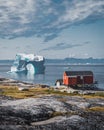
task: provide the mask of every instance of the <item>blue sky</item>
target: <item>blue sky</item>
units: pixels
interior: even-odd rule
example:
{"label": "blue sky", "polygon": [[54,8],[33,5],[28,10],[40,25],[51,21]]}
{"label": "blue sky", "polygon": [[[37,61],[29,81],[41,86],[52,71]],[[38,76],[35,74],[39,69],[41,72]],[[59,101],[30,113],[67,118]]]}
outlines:
{"label": "blue sky", "polygon": [[66,57],[85,58],[91,57],[96,58],[104,58],[104,0],[0,0],[0,59],[13,59],[17,53],[34,53],[40,55],[42,55],[47,58],[64,58]]}

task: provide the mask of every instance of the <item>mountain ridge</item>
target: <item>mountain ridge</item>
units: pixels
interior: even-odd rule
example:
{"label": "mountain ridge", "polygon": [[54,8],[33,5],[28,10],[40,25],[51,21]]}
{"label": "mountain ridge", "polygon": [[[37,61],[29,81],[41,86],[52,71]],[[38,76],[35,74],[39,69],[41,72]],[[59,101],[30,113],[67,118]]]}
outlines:
{"label": "mountain ridge", "polygon": [[58,63],[56,62],[61,63],[72,63],[70,64],[75,63],[83,63],[81,64],[88,63],[86,64],[95,63],[103,63],[104,65],[104,58],[98,59],[99,58],[95,58],[89,57],[91,58],[83,58],[85,59],[79,58],[71,58],[57,59],[46,59],[46,62],[53,63]]}
{"label": "mountain ridge", "polygon": [[[104,58],[91,58],[93,57],[87,58],[69,58],[67,57],[63,59],[50,59],[46,58],[45,61],[45,63],[68,63],[72,64],[76,63],[79,64],[96,64],[96,63],[100,64],[104,64]],[[10,60],[0,60],[1,64],[3,62],[4,63],[8,63],[6,62],[10,63],[13,63],[14,60],[12,59]]]}

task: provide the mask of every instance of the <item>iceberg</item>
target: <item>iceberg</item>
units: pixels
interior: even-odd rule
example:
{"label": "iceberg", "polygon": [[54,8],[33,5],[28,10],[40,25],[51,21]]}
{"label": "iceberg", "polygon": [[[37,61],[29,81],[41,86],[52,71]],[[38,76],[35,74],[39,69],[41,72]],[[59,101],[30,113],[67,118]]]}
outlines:
{"label": "iceberg", "polygon": [[16,53],[15,59],[12,66],[11,67],[11,72],[21,73],[22,72],[34,74],[43,74],[45,70],[44,61],[45,63],[45,58],[42,56],[31,54],[18,53],[17,55]]}

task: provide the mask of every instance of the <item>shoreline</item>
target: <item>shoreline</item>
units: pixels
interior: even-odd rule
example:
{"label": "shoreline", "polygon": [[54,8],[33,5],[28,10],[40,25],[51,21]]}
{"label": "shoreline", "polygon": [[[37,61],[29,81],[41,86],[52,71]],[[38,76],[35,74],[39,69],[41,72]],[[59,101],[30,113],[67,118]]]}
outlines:
{"label": "shoreline", "polygon": [[104,89],[93,86],[95,87],[90,86],[92,87],[90,87],[86,86],[88,87],[84,87],[72,88],[73,87],[63,85],[57,86],[52,85],[52,86],[47,85],[43,84],[39,83],[41,84],[38,83],[38,84],[26,82],[12,79],[1,77],[0,78],[0,85],[4,85],[5,87],[5,85],[10,86],[17,86],[20,90],[25,89],[31,87],[39,87],[46,88],[44,87],[49,88],[53,88],[54,90],[58,90],[64,92],[64,91],[69,93],[72,92],[79,92],[79,93],[83,91],[89,92],[89,91],[93,93],[96,92],[94,93],[102,91],[104,92]]}
{"label": "shoreline", "polygon": [[0,129],[3,130],[9,129],[12,130],[23,130],[27,129],[36,130],[70,130],[75,129],[82,130],[92,130],[90,129],[102,130],[104,127],[104,90],[102,94],[103,95],[95,95],[90,93],[82,94],[76,93],[76,90],[72,93],[65,92],[65,87],[60,89],[54,88],[50,86],[38,84],[33,84],[17,81],[10,79],[0,78]]}

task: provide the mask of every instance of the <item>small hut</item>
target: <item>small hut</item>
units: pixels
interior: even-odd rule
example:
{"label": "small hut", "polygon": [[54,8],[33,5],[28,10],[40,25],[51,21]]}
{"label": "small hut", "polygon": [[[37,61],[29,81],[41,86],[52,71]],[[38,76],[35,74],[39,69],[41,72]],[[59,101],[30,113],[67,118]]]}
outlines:
{"label": "small hut", "polygon": [[88,84],[93,84],[93,72],[91,71],[65,71],[63,75],[63,84],[68,86],[72,85],[76,85],[81,84],[79,85]]}

